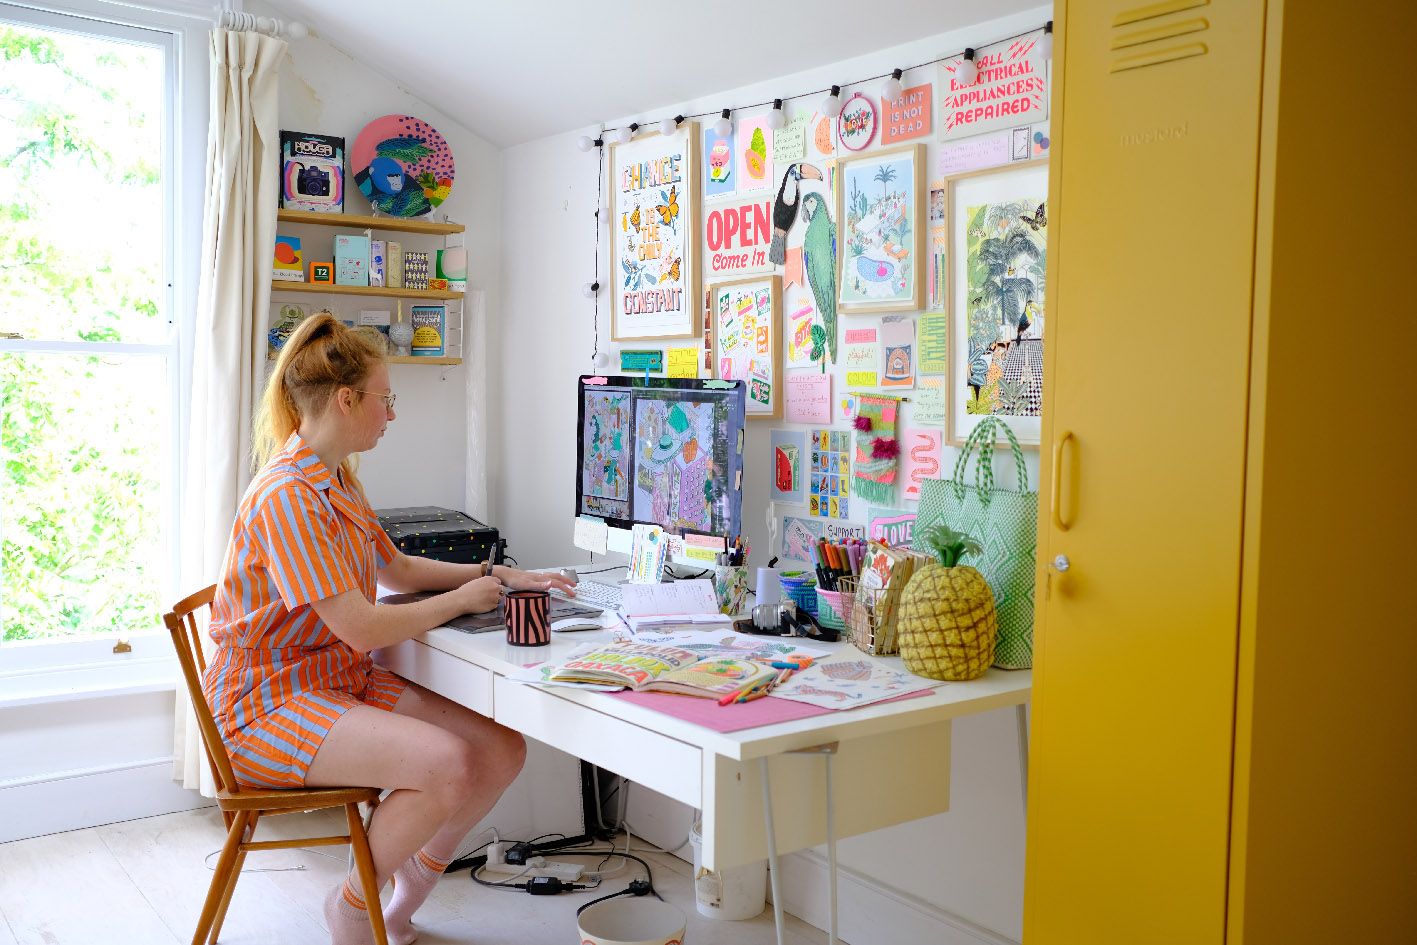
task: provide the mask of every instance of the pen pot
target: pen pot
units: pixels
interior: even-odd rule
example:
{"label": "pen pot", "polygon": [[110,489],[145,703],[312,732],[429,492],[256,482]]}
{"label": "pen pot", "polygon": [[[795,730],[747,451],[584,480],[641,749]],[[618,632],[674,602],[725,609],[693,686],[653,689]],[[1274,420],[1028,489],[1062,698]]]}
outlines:
{"label": "pen pot", "polygon": [[509,591],[504,598],[504,613],[507,631],[507,643],[518,646],[535,646],[548,645],[550,641],[549,614],[549,592],[534,590]]}
{"label": "pen pot", "polygon": [[735,615],[741,611],[748,589],[748,570],[745,566],[716,565],[714,569],[714,586],[719,610],[725,615]]}

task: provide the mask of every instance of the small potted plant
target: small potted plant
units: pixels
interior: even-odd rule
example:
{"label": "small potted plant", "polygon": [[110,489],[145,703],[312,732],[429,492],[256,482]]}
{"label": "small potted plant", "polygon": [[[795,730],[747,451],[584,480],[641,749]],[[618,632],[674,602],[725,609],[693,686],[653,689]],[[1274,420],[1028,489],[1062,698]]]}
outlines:
{"label": "small potted plant", "polygon": [[992,590],[978,569],[958,563],[964,555],[982,553],[977,540],[942,523],[928,530],[921,538],[937,560],[916,569],[905,589],[900,606],[898,628],[900,653],[908,670],[919,675],[943,680],[969,680],[982,675],[993,661],[997,632],[996,608]]}

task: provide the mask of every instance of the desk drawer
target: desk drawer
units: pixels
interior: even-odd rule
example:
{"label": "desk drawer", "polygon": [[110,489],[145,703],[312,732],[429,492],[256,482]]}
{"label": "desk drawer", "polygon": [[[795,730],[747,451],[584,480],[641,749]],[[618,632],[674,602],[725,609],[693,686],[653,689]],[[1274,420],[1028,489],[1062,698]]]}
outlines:
{"label": "desk drawer", "polygon": [[493,675],[491,671],[417,641],[410,640],[377,652],[376,661],[404,678],[472,709],[482,715],[493,717]]}
{"label": "desk drawer", "polygon": [[702,765],[700,749],[639,726],[613,717],[546,691],[498,677],[495,682],[496,722],[632,780],[690,806],[700,808],[702,796]]}

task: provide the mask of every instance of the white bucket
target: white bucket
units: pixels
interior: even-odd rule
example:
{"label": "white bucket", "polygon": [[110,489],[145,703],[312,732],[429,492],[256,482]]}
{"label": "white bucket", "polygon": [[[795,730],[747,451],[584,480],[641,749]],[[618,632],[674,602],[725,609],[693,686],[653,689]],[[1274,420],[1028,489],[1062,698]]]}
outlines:
{"label": "white bucket", "polygon": [[578,917],[577,922],[582,945],[682,945],[686,929],[686,916],[678,908],[665,902],[647,897],[619,897],[588,906]]}
{"label": "white bucket", "polygon": [[690,842],[692,846],[697,911],[703,916],[714,919],[729,920],[743,920],[756,917],[764,910],[766,903],[767,875],[767,861],[761,860],[721,871],[704,869],[702,865],[702,847],[701,824],[696,820],[690,831]]}

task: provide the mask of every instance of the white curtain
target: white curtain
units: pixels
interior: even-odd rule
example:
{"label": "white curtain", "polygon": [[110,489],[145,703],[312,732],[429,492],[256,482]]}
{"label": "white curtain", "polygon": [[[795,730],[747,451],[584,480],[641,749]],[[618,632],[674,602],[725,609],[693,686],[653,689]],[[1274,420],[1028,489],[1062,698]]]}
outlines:
{"label": "white curtain", "polygon": [[[210,35],[210,121],[199,292],[193,355],[192,392],[182,520],[181,594],[188,594],[217,581],[238,503],[251,477],[252,413],[264,373],[270,286],[270,260],[276,233],[279,146],[278,77],[287,42],[261,34],[214,29]],[[213,797],[214,788],[185,686],[177,687],[174,778]]]}

